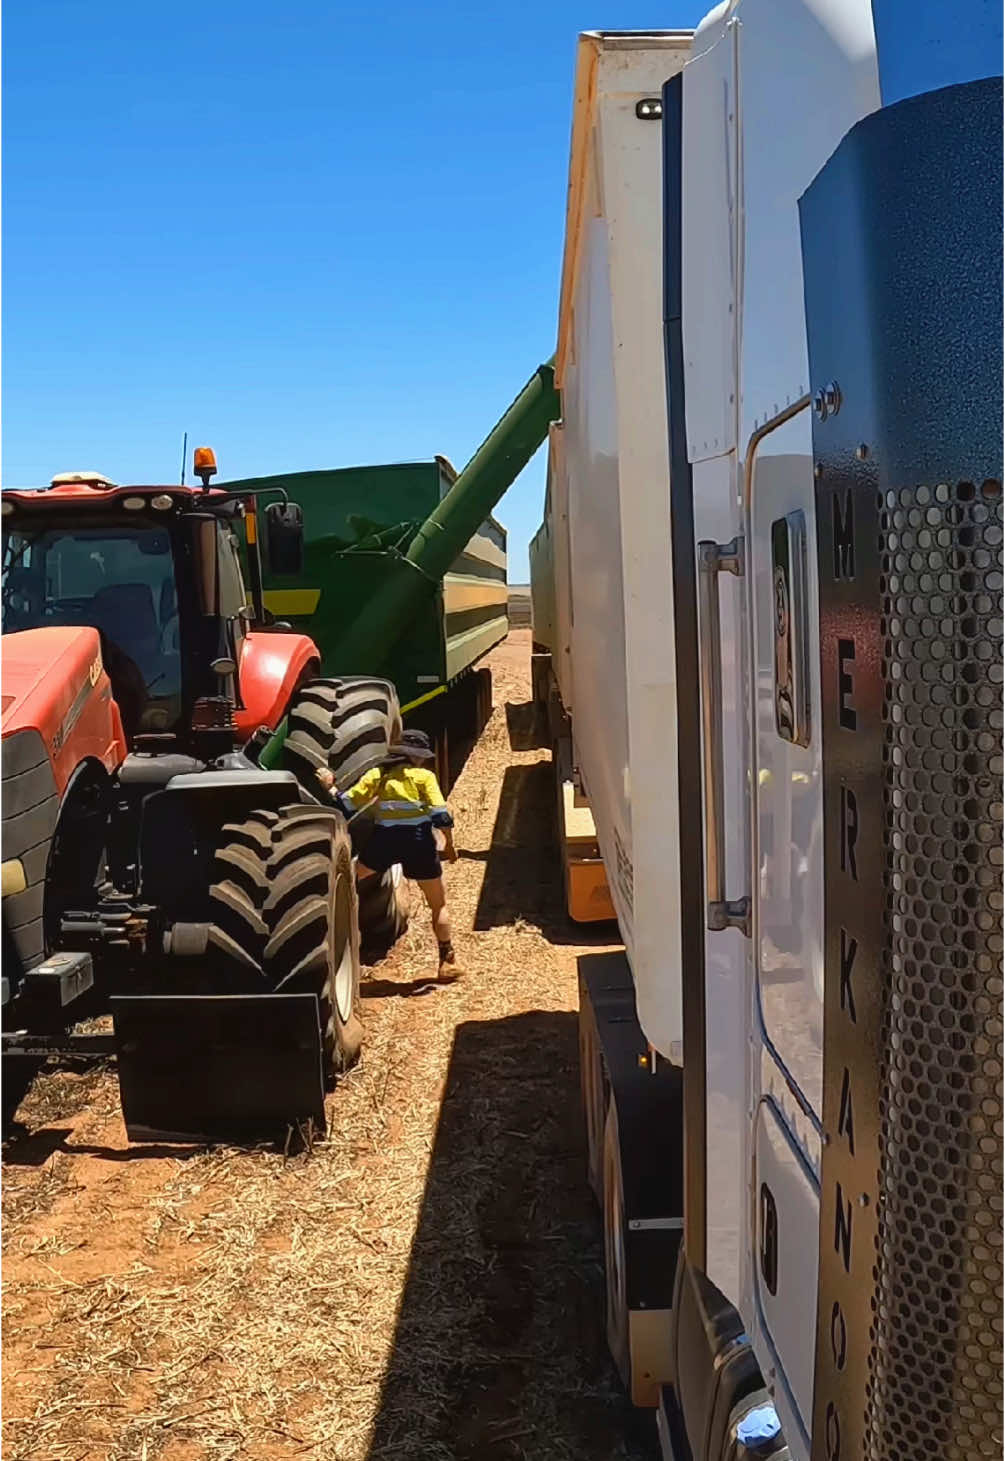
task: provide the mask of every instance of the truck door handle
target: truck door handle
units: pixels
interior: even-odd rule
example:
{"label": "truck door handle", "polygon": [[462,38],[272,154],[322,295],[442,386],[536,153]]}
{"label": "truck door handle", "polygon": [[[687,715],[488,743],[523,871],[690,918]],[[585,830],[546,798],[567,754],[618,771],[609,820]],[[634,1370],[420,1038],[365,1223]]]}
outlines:
{"label": "truck door handle", "polygon": [[698,543],[699,640],[704,779],[707,927],[714,932],[736,927],[749,937],[751,920],[750,897],[729,901],[725,895],[725,852],[721,638],[720,629],[719,575],[725,571],[742,578],[744,572],[744,539],[738,536],[723,546],[707,540]]}

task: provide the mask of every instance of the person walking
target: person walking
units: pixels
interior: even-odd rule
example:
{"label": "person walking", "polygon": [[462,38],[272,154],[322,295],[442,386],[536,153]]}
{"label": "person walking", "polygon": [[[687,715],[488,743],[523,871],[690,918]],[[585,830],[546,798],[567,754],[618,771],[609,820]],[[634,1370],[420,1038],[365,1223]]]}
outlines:
{"label": "person walking", "polygon": [[463,972],[456,960],[444,886],[441,851],[450,863],[458,860],[453,840],[453,821],[434,772],[427,764],[436,758],[427,735],[419,730],[404,730],[400,743],[391,746],[381,765],[366,773],[352,787],[340,792],[330,768],[320,768],[316,775],[348,820],[366,812],[374,825],[357,861],[357,878],[361,881],[400,864],[405,875],[418,883],[428,906],[439,955],[438,977],[441,983],[454,982]]}

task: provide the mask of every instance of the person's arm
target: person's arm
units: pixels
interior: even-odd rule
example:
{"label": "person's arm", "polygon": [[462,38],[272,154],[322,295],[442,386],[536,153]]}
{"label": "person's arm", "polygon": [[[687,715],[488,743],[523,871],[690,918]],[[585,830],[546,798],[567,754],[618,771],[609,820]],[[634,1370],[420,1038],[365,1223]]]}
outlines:
{"label": "person's arm", "polygon": [[423,788],[432,826],[443,841],[443,853],[449,862],[454,862],[458,859],[453,840],[453,819],[434,773],[428,770],[423,777]]}
{"label": "person's arm", "polygon": [[371,802],[379,789],[379,775],[377,771],[368,772],[350,788],[344,792],[339,792],[336,787],[333,773],[327,768],[319,768],[316,774],[318,779],[327,790],[336,807],[348,819],[357,814]]}

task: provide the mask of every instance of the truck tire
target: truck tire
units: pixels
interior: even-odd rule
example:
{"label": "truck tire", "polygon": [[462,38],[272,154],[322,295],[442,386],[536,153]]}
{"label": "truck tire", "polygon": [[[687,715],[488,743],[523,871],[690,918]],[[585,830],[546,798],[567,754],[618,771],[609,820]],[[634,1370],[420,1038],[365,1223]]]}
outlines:
{"label": "truck tire", "polygon": [[616,1105],[612,1099],[608,1106],[603,1139],[603,1221],[606,1304],[606,1330],[609,1349],[629,1397],[633,1394],[627,1289],[627,1267],[625,1247],[625,1208]]}
{"label": "truck tire", "polygon": [[241,989],[315,993],[319,1000],[326,1077],[330,1079],[353,1064],[361,1047],[362,1027],[359,1018],[359,932],[350,837],[340,813],[305,803],[274,811],[256,811],[240,823],[225,825],[214,859],[214,881],[210,889],[211,916],[210,945],[236,975]]}
{"label": "truck tire", "polygon": [[581,1088],[586,1132],[588,1181],[599,1206],[603,1209],[604,1151],[606,1120],[609,1101],[608,1083],[592,1011],[584,1000],[580,1008],[579,1025],[579,1047]]}

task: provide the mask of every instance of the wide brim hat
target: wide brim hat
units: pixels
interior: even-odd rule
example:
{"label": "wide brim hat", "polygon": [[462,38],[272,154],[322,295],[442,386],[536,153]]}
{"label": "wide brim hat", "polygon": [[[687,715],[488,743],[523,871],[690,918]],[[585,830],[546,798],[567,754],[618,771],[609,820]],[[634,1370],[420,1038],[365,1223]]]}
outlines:
{"label": "wide brim hat", "polygon": [[430,761],[435,759],[435,752],[430,743],[429,737],[422,731],[406,730],[398,743],[393,744],[389,747],[388,758],[412,763],[420,761]]}

